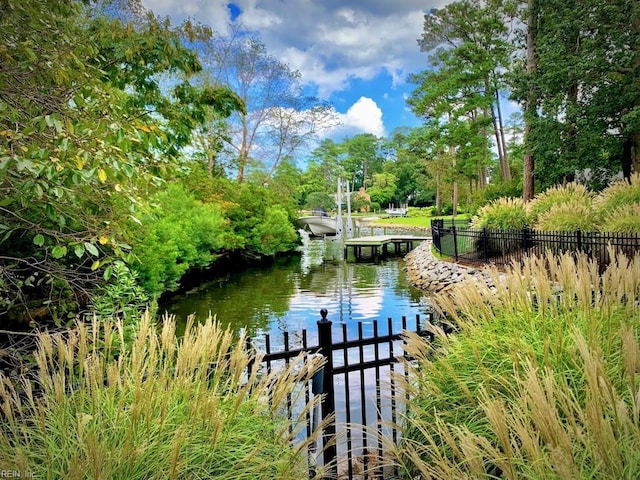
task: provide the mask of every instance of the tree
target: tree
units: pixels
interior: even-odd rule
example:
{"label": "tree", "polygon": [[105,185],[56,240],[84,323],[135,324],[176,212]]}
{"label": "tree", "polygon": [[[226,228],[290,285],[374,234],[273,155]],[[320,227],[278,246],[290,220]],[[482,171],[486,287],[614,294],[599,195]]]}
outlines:
{"label": "tree", "polygon": [[303,184],[303,201],[311,192],[322,192],[326,194],[335,194],[338,179],[345,173],[342,170],[341,163],[345,154],[345,148],[343,144],[339,144],[330,139],[323,139],[320,143],[311,153],[308,161]]}
{"label": "tree", "polygon": [[[640,65],[638,17],[640,13],[637,2],[622,0],[607,2],[588,0],[565,2],[561,5],[547,0],[535,0],[524,12],[527,26],[527,43],[528,63],[522,63],[513,76],[514,98],[524,104],[528,131],[527,142],[529,152],[526,167],[531,169],[531,157],[535,156],[535,174],[539,188],[543,189],[552,185],[580,178],[596,189],[604,187],[612,176],[620,172],[627,176],[639,166],[638,158],[640,133],[639,111],[640,97],[639,81]],[[529,198],[533,192],[531,185],[526,185],[525,197]],[[531,175],[527,174],[525,180],[531,181]]]}
{"label": "tree", "polygon": [[113,18],[95,17],[79,1],[61,2],[53,0],[8,0],[2,3],[0,65],[0,197],[0,228],[3,253],[0,257],[0,313],[27,311],[19,320],[50,316],[62,321],[62,315],[90,302],[97,285],[111,276],[113,258],[129,259],[128,232],[146,195],[161,183],[161,176],[171,170],[173,154],[189,142],[189,133],[207,107],[226,114],[240,105],[228,88],[196,89],[180,78],[171,89],[160,88],[164,74],[189,76],[201,68],[194,53],[182,46],[179,37],[167,25],[150,16],[144,24],[126,25]]}
{"label": "tree", "polygon": [[506,87],[501,74],[508,64],[513,47],[510,41],[509,25],[515,15],[515,11],[509,1],[499,0],[465,0],[454,2],[439,10],[434,9],[425,15],[422,37],[418,42],[422,51],[428,52],[432,62],[440,70],[446,70],[447,74],[441,76],[450,78],[449,85],[466,88],[466,93],[479,111],[476,116],[491,124],[498,155],[502,180],[508,181],[511,177],[500,102],[500,91]]}
{"label": "tree", "polygon": [[256,37],[241,30],[240,26],[231,27],[225,36],[217,34],[198,47],[202,53],[207,73],[214,83],[225,85],[237,93],[246,106],[246,111],[236,111],[230,119],[228,135],[224,137],[227,148],[224,154],[232,158],[237,180],[243,183],[248,169],[262,170],[262,184],[267,183],[284,160],[293,157],[315,138],[318,130],[329,126],[334,118],[328,106],[314,98],[303,94],[299,73],[269,54],[264,44]]}
{"label": "tree", "polygon": [[[533,154],[532,137],[532,129],[537,117],[537,105],[535,91],[533,88],[529,88],[527,94],[524,110],[525,130],[524,134],[525,146],[523,181],[523,198],[525,202],[529,202],[534,198],[535,192],[534,173],[535,169],[535,158]],[[529,6],[527,16],[526,59],[526,71],[527,77],[533,77],[537,70],[536,49],[537,21],[538,12],[537,11],[538,0],[529,0]]]}
{"label": "tree", "polygon": [[372,134],[359,134],[352,137],[346,138],[343,143],[346,154],[342,162],[342,165],[351,184],[350,190],[354,192],[363,187],[366,189],[371,184],[372,174],[382,172],[382,167],[383,159],[380,153],[381,140]]}

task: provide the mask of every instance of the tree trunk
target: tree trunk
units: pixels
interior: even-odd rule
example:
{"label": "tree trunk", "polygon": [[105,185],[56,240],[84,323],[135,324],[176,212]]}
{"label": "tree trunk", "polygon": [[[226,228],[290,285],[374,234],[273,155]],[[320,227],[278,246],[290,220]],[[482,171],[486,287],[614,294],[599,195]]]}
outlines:
{"label": "tree trunk", "polygon": [[640,132],[636,132],[632,135],[630,152],[631,162],[631,169],[632,173],[636,173],[640,174]]}
{"label": "tree trunk", "polygon": [[437,155],[436,181],[436,196],[435,200],[436,204],[436,215],[442,215],[442,205],[441,182],[441,175],[440,171],[441,167],[441,154],[439,151],[436,155]]}
{"label": "tree trunk", "polygon": [[499,98],[499,92],[500,91],[496,90],[496,109],[498,117],[499,143],[500,142],[502,146],[503,156],[504,173],[505,177],[503,179],[508,182],[512,177],[509,162],[509,158],[505,136],[503,118],[502,120],[502,115]]}
{"label": "tree trunk", "polygon": [[527,75],[530,81],[528,88],[527,99],[525,103],[524,121],[525,121],[524,137],[525,147],[523,181],[523,198],[526,203],[534,198],[534,176],[535,160],[531,148],[532,123],[536,115],[536,94],[535,90],[531,84],[531,79],[536,71],[537,66],[535,49],[536,43],[537,28],[538,0],[528,0],[529,10],[527,20],[527,46],[526,67]]}
{"label": "tree trunk", "polygon": [[247,164],[248,160],[248,131],[246,121],[243,117],[242,124],[242,142],[240,148],[238,162],[238,166],[237,179],[238,183],[242,183],[244,179],[245,168]]}
{"label": "tree trunk", "polygon": [[[499,160],[501,176],[503,181],[507,181],[511,179],[511,175],[509,167],[506,149],[504,142],[504,136],[501,137],[500,132],[502,128],[501,116],[501,112],[499,104],[499,97],[496,90],[495,95],[496,105],[494,110],[493,104],[491,108],[491,117]],[[484,80],[486,94],[494,96],[491,92],[489,77],[487,75]],[[498,113],[498,118],[495,114],[496,110]],[[488,115],[486,111],[483,114]]]}

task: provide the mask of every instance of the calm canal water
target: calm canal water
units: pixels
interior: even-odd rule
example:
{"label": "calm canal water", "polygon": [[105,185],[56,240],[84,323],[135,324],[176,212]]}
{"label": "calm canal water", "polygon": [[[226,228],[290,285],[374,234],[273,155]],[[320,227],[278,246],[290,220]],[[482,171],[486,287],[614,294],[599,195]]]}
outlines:
{"label": "calm canal water", "polygon": [[394,330],[400,330],[402,316],[406,316],[412,326],[417,314],[424,318],[429,310],[428,299],[421,291],[409,286],[402,258],[385,258],[380,263],[348,262],[343,261],[343,243],[339,240],[313,240],[304,235],[301,256],[280,261],[268,267],[244,269],[209,281],[187,292],[173,297],[161,305],[161,310],[175,315],[179,323],[194,313],[197,319],[205,319],[211,313],[224,325],[229,325],[235,331],[245,330],[250,336],[260,338],[265,332],[273,336],[272,345],[277,346],[283,331],[287,331],[295,337],[296,333],[307,328],[309,341],[313,341],[317,332],[316,322],[320,319],[320,308],[326,308],[337,332],[342,323],[346,323],[349,331],[355,334],[358,322],[362,322],[364,336],[371,336],[373,320],[383,321],[382,332],[386,330],[387,317],[394,319]]}

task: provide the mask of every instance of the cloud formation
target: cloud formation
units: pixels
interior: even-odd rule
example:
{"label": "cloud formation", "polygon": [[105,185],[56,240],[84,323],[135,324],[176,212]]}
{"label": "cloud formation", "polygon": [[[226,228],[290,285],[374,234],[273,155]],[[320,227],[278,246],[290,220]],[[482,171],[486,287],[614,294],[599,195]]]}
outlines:
{"label": "cloud formation", "polygon": [[386,134],[383,121],[383,112],[373,99],[365,97],[360,97],[360,99],[349,108],[345,114],[340,114],[341,125],[333,132],[334,136],[337,133],[343,136],[353,135],[359,133],[370,133],[378,137],[384,137]]}
{"label": "cloud formation", "polygon": [[[141,0],[145,6],[160,15],[168,15],[178,23],[188,17],[211,26],[217,31],[225,31],[229,22],[238,22],[251,31],[258,33],[270,52],[293,69],[300,71],[303,81],[321,99],[334,100],[341,92],[351,89],[354,82],[377,80],[384,76],[386,91],[379,91],[380,98],[368,99],[380,108],[382,96],[403,85],[408,74],[425,68],[425,55],[419,51],[417,40],[422,32],[424,14],[427,10],[444,6],[449,0],[352,0],[348,2],[341,0],[236,0],[230,3],[222,0]],[[361,99],[354,103],[363,93],[351,97],[336,108],[350,108],[345,114],[345,121],[381,132],[385,129],[377,123],[382,121],[373,108]],[[359,114],[366,108],[370,109],[366,115]]]}

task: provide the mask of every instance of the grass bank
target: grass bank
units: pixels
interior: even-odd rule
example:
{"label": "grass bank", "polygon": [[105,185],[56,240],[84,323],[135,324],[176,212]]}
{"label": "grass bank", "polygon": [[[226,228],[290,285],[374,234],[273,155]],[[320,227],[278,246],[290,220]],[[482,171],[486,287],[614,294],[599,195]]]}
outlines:
{"label": "grass bank", "polygon": [[522,266],[512,267],[503,283],[498,280],[498,272],[494,270],[496,289],[480,284],[461,284],[448,294],[436,296],[433,303],[457,325],[458,332],[448,337],[438,330],[438,340],[432,344],[413,337],[409,343],[410,353],[419,360],[412,368],[414,381],[407,386],[413,398],[404,426],[404,442],[394,451],[405,478],[455,479],[459,478],[490,479],[572,479],[589,478],[616,479],[640,477],[640,307],[640,254],[631,261],[621,256],[602,274],[585,256],[532,258]]}
{"label": "grass bank", "polygon": [[[428,216],[409,216],[405,217],[382,217],[372,221],[370,224],[374,226],[387,227],[394,227],[410,229],[426,230],[430,230],[431,226],[431,222],[434,218],[443,219],[448,223],[452,221],[453,217],[449,216],[432,217]],[[466,214],[455,216],[455,220],[466,226],[470,216]]]}

